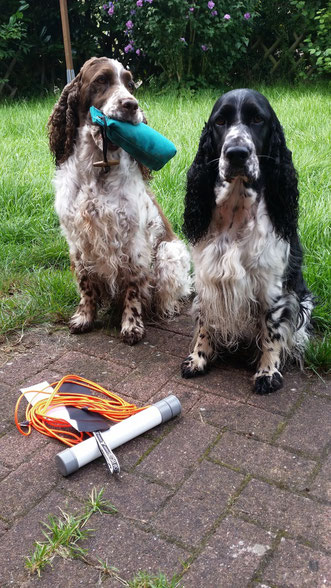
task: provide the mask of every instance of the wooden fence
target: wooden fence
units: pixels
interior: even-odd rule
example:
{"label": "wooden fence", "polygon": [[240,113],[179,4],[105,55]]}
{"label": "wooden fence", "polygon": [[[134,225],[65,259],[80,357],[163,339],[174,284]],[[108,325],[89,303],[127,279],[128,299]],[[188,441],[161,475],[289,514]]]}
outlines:
{"label": "wooden fence", "polygon": [[[291,56],[292,65],[289,70],[289,74],[293,74],[296,69],[298,69],[303,60],[307,58],[307,54],[302,51],[302,41],[304,37],[304,33],[298,34],[294,32],[293,35],[294,40],[290,46],[285,49],[282,45],[282,40],[279,36],[269,48],[265,43],[265,39],[258,37],[255,42],[251,45],[250,50],[262,53],[262,62],[270,62],[270,74],[272,75],[282,63],[286,59],[288,63],[288,56]],[[260,61],[259,59],[253,67],[253,71],[258,69],[260,66]],[[310,73],[314,69],[310,65],[306,73]]]}

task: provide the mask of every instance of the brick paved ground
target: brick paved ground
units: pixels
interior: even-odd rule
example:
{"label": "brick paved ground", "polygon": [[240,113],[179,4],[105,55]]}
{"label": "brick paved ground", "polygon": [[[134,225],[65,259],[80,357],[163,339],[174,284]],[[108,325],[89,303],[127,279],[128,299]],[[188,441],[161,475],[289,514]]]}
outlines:
{"label": "brick paved ground", "polygon": [[[130,349],[105,329],[81,336],[70,336],[65,328],[39,328],[28,331],[20,341],[16,338],[3,342],[0,354],[0,406],[1,410],[0,467],[1,492],[0,543],[0,587],[19,586],[97,586],[100,572],[83,562],[58,559],[37,578],[30,578],[24,568],[24,556],[31,554],[34,540],[42,540],[41,521],[46,521],[49,514],[57,514],[59,506],[73,511],[80,508],[93,487],[105,489],[105,496],[119,509],[116,515],[94,515],[90,524],[96,531],[85,543],[93,562],[98,557],[116,566],[121,576],[127,579],[140,569],[152,572],[162,571],[170,579],[174,573],[181,575],[180,585],[186,588],[247,587],[271,588],[331,586],[330,484],[330,461],[326,454],[331,421],[329,414],[330,388],[320,380],[294,371],[287,373],[284,390],[267,397],[255,397],[251,391],[251,372],[234,362],[215,366],[209,374],[196,380],[182,381],[179,372],[180,360],[187,355],[191,332],[191,319],[185,315],[161,327],[149,327],[144,342]],[[67,373],[75,373],[98,382],[140,405],[152,402],[173,393],[181,399],[183,410],[182,416],[117,449],[123,472],[119,477],[110,477],[102,460],[98,460],[65,479],[55,469],[54,456],[63,446],[34,432],[28,439],[20,435],[13,424],[14,406],[20,387],[58,379]],[[116,587],[120,582],[108,578],[102,585]]]}

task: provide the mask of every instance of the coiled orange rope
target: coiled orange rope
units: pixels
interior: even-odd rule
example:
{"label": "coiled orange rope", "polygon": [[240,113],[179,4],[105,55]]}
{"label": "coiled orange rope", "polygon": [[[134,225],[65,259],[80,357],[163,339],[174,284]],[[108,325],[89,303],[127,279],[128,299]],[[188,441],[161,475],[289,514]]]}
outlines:
{"label": "coiled orange rope", "polygon": [[[49,398],[40,400],[34,404],[28,403],[25,414],[26,421],[24,425],[25,430],[22,429],[23,424],[18,421],[18,411],[20,403],[25,394],[21,394],[15,406],[15,422],[16,426],[22,435],[29,436],[33,428],[40,432],[41,434],[58,439],[67,445],[72,446],[80,442],[84,439],[84,435],[91,436],[91,433],[75,432],[69,422],[61,419],[53,418],[46,413],[51,409],[62,406],[71,406],[79,409],[88,407],[89,412],[95,412],[114,422],[119,422],[145,409],[146,407],[139,408],[135,405],[127,402],[114,393],[93,382],[76,375],[66,375],[60,380],[51,384],[52,391],[47,390],[48,386],[41,390],[35,390],[36,395],[41,393],[45,394],[49,394]],[[60,389],[64,383],[78,384],[88,389],[105,395],[108,398],[102,398],[88,394],[61,392]],[[30,393],[35,391],[29,389]]]}

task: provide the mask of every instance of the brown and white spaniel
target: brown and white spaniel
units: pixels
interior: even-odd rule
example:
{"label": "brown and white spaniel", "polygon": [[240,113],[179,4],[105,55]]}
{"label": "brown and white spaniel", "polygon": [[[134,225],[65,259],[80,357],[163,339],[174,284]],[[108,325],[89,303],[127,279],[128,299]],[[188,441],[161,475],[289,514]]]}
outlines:
{"label": "brown and white spaniel", "polygon": [[108,167],[96,167],[92,164],[103,159],[103,145],[100,127],[93,126],[88,109],[93,105],[109,117],[137,124],[144,120],[143,113],[132,93],[135,87],[131,73],[117,61],[104,57],[90,59],[84,64],[76,78],[65,87],[49,119],[50,149],[55,156],[57,168],[55,178],[56,197],[55,206],[61,226],[69,245],[71,262],[77,279],[80,295],[80,303],[70,322],[71,333],[81,333],[92,329],[99,303],[111,300],[122,305],[121,336],[126,343],[134,344],[144,337],[143,314],[154,310],[156,316],[168,317],[178,310],[179,301],[190,293],[190,258],[186,246],[176,236],[146,184],[148,171],[117,145],[108,143],[106,158],[112,165]]}

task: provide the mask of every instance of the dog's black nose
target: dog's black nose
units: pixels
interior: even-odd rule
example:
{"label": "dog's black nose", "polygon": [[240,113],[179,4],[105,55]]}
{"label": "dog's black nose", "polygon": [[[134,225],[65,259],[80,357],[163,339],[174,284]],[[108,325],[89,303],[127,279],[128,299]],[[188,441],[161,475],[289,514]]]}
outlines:
{"label": "dog's black nose", "polygon": [[231,146],[233,147],[228,147],[225,152],[225,156],[233,166],[240,166],[244,164],[248,158],[250,154],[250,152],[248,148],[243,146]]}
{"label": "dog's black nose", "polygon": [[136,111],[138,108],[138,102],[133,98],[128,98],[124,100],[123,100],[121,104],[121,107],[128,112],[132,113]]}

